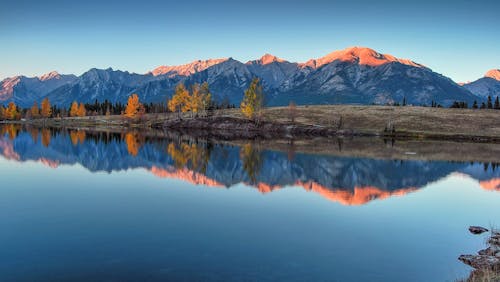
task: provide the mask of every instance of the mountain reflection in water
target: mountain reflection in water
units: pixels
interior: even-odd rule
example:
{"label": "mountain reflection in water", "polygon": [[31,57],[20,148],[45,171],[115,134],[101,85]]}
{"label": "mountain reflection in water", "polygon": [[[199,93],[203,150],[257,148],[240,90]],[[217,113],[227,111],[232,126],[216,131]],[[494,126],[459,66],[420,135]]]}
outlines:
{"label": "mountain reflection in water", "polygon": [[0,151],[4,158],[21,162],[30,161],[38,161],[55,169],[60,165],[69,165],[80,164],[91,172],[104,171],[109,172],[140,168],[146,169],[156,176],[166,178],[176,178],[195,184],[218,187],[230,187],[239,183],[244,183],[266,193],[292,186],[299,186],[316,193],[327,199],[346,205],[361,205],[373,200],[402,195],[416,191],[431,182],[437,181],[453,173],[459,173],[476,179],[484,189],[500,191],[500,169],[493,163],[379,159],[304,153],[294,151],[292,146],[286,151],[273,151],[267,149],[257,141],[249,141],[240,145],[212,142],[193,138],[144,136],[137,131],[119,132],[101,132],[78,130],[54,130],[46,128],[25,128],[15,125],[2,125],[0,134]]}

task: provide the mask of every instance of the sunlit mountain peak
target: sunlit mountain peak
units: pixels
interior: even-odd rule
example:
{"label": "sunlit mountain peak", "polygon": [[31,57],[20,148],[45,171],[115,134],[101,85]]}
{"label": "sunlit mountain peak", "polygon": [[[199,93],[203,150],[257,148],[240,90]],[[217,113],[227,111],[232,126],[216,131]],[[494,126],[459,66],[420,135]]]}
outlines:
{"label": "sunlit mountain peak", "polygon": [[498,81],[500,81],[500,69],[491,69],[493,70],[489,70],[485,75],[485,77],[488,77],[494,79]]}
{"label": "sunlit mountain peak", "polygon": [[324,65],[337,61],[348,62],[353,63],[357,63],[361,65],[374,66],[379,66],[384,64],[396,62],[399,63],[415,67],[422,67],[424,66],[407,59],[400,59],[388,54],[382,54],[372,49],[365,47],[350,47],[343,50],[335,51],[326,55],[326,56],[316,59],[312,59],[300,65],[314,68],[318,68]]}
{"label": "sunlit mountain peak", "polygon": [[247,64],[258,64],[265,65],[277,62],[280,63],[286,62],[287,61],[271,54],[267,53],[260,58],[260,59],[247,62]]}
{"label": "sunlit mountain peak", "polygon": [[151,71],[151,74],[155,76],[164,75],[180,75],[187,76],[204,70],[214,65],[219,64],[223,62],[228,60],[228,58],[218,58],[220,59],[197,60],[190,63],[177,66],[160,66]]}
{"label": "sunlit mountain peak", "polygon": [[44,81],[52,79],[58,79],[60,78],[60,74],[56,71],[51,71],[51,72],[44,74],[38,77],[40,81]]}

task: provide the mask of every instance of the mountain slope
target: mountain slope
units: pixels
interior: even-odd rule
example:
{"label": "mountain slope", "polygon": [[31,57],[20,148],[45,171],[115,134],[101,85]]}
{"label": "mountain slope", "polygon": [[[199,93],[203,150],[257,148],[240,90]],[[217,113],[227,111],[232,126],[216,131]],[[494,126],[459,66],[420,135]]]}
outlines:
{"label": "mountain slope", "polygon": [[13,101],[18,105],[24,107],[29,107],[36,101],[40,103],[43,97],[50,92],[77,79],[77,77],[73,75],[61,75],[55,71],[43,75],[39,77],[31,77],[20,76],[4,79],[0,84],[0,104],[7,104]]}
{"label": "mountain slope", "polygon": [[128,96],[132,94],[137,87],[143,84],[156,79],[152,74],[144,75],[114,70],[110,68],[103,70],[94,68],[81,75],[78,79],[51,92],[47,96],[53,104],[61,106],[68,106],[74,101],[86,103],[91,103],[96,100],[101,101],[107,100],[113,102],[126,102]]}
{"label": "mountain slope", "polygon": [[295,63],[292,63],[269,54],[266,54],[258,60],[250,61],[246,63],[247,66],[250,72],[256,76],[262,79],[266,85],[270,88],[276,88],[282,85],[286,79],[290,77],[300,70],[299,64]]}
{"label": "mountain slope", "polygon": [[468,91],[462,88],[451,80],[421,65],[405,59],[398,59],[392,56],[380,54],[368,48],[353,47],[342,51],[334,52],[322,58],[309,61],[301,65],[302,69],[288,80],[273,98],[271,104],[279,105],[284,100],[293,100],[300,104],[326,104],[339,103],[380,104],[402,102],[404,98],[410,104],[429,104],[433,101],[446,105],[451,104],[454,100],[471,102],[476,98]]}
{"label": "mountain slope", "polygon": [[495,69],[487,72],[484,77],[477,80],[473,82],[465,84],[462,86],[471,92],[475,95],[481,98],[486,98],[489,96],[493,97],[500,96],[500,69]]}

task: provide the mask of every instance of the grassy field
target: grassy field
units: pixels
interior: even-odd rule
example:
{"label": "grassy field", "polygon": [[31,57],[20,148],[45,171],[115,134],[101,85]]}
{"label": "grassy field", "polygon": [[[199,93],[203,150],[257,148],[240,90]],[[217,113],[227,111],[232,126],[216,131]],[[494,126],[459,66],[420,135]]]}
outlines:
{"label": "grassy field", "polygon": [[[463,135],[500,137],[500,110],[492,110],[452,109],[443,108],[415,107],[366,106],[333,105],[331,106],[319,106],[297,107],[297,122],[305,124],[316,124],[326,126],[335,126],[342,116],[343,128],[355,130],[359,132],[376,133],[384,131],[388,123],[392,123],[397,132],[406,132],[418,134]],[[267,109],[264,115],[266,119],[281,122],[289,120],[289,110],[285,107]]]}

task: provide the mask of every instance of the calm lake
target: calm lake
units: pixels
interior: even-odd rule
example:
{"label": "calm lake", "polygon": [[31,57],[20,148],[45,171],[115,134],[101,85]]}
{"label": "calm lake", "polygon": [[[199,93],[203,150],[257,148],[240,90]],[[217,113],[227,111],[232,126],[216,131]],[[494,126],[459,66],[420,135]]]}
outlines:
{"label": "calm lake", "polygon": [[[398,141],[370,140],[355,148],[356,140],[338,140],[321,147],[304,142],[217,142],[166,134],[142,136],[136,132],[95,132],[76,130],[23,129],[15,125],[1,126],[0,145],[0,281],[352,281],[453,281],[467,277],[471,269],[457,260],[459,254],[475,253],[485,245],[485,236],[473,236],[467,230],[469,225],[500,226],[500,166],[494,162],[467,159],[460,154],[441,154],[446,145],[436,143],[426,147],[425,158],[417,145],[412,151],[398,150]],[[488,154],[500,164],[500,156]]]}

